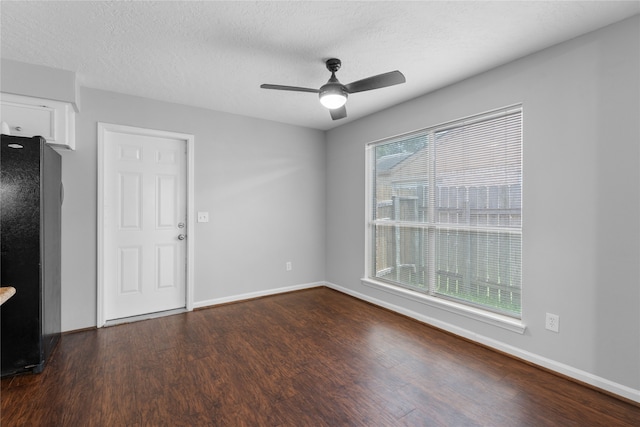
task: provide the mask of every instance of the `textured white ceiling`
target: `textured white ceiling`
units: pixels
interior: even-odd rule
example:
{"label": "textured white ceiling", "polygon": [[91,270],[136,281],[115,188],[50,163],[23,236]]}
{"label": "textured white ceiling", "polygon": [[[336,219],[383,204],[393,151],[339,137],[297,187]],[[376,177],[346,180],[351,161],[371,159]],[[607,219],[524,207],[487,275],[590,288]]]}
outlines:
{"label": "textured white ceiling", "polygon": [[[9,59],[75,71],[82,86],[102,89],[326,130],[418,96],[563,41],[640,13],[640,1],[462,1],[274,2],[168,1],[102,2],[84,1],[2,1],[0,5],[1,21],[1,57]],[[314,94],[259,89],[260,84],[267,83],[318,88],[330,78],[323,61],[332,57],[341,58],[343,65],[337,76],[344,84],[370,76],[398,69],[406,76],[407,84],[351,95],[347,104],[348,118],[333,122]]]}

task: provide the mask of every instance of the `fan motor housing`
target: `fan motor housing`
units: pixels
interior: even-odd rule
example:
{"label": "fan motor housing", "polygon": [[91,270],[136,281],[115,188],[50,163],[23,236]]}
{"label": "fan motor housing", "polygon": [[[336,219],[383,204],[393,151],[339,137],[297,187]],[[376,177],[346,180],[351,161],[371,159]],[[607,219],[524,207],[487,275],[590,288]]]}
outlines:
{"label": "fan motor housing", "polygon": [[345,98],[348,97],[348,93],[344,85],[338,82],[329,82],[322,86],[319,90],[319,95],[322,99],[323,95],[334,93],[332,94],[342,94]]}

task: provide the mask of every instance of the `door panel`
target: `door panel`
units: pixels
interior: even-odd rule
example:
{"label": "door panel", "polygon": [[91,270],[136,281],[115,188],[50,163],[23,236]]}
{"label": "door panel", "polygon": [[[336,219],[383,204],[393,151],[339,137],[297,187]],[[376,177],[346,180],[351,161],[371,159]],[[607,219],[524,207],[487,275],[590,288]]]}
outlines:
{"label": "door panel", "polygon": [[186,223],[186,141],[146,135],[111,132],[106,132],[104,138],[105,169],[104,174],[104,256],[105,320],[111,320],[185,307],[186,271],[186,240],[179,240],[178,235],[186,233],[186,228],[179,228],[179,224]]}
{"label": "door panel", "polygon": [[177,225],[176,209],[177,187],[176,176],[156,176],[156,186],[157,202],[156,211],[157,215],[156,220],[156,225],[158,229],[172,229]]}
{"label": "door panel", "polygon": [[156,286],[159,288],[169,288],[176,287],[178,278],[176,260],[176,245],[156,245]]}
{"label": "door panel", "polygon": [[141,214],[142,210],[142,178],[141,174],[131,173],[118,173],[120,204],[118,210],[120,214],[120,229],[140,230],[142,222]]}
{"label": "door panel", "polygon": [[125,248],[121,247],[117,249],[119,253],[118,274],[118,286],[120,294],[135,293],[141,292],[141,258],[140,253],[142,248],[138,247],[133,247]]}

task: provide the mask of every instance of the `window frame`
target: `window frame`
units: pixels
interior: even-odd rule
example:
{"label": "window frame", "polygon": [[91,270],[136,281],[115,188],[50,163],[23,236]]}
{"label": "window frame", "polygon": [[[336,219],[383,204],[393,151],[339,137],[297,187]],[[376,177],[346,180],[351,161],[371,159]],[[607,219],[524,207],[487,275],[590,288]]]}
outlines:
{"label": "window frame", "polygon": [[[365,185],[366,197],[365,220],[365,252],[364,273],[361,283],[366,286],[397,296],[442,310],[515,332],[521,334],[527,329],[522,320],[524,310],[521,304],[520,318],[498,313],[475,306],[429,294],[431,290],[424,292],[414,290],[409,287],[382,280],[376,277],[373,270],[375,251],[372,228],[376,227],[380,222],[373,218],[374,210],[374,196],[372,192],[376,181],[375,150],[378,146],[421,135],[427,136],[451,127],[460,126],[463,122],[468,123],[487,120],[494,116],[507,113],[515,110],[519,111],[523,121],[524,115],[523,105],[519,103],[427,127],[414,131],[385,138],[367,143],[365,147]],[[431,224],[420,224],[420,228],[427,230],[438,228],[435,222]],[[440,321],[427,317],[426,321],[437,325]],[[417,224],[398,222],[394,225],[404,225],[412,227]],[[524,293],[521,287],[521,302],[524,300]],[[521,157],[520,166],[524,165]],[[520,130],[522,135],[524,124]],[[428,282],[427,289],[431,286]],[[520,224],[520,230],[524,229]],[[435,173],[431,170],[429,174]]]}

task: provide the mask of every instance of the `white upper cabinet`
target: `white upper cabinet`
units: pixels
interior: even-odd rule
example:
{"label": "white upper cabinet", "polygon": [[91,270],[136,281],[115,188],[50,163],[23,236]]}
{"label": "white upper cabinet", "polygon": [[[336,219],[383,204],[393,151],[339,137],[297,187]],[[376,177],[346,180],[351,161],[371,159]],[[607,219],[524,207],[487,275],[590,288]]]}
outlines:
{"label": "white upper cabinet", "polygon": [[1,105],[0,114],[0,120],[8,125],[11,135],[32,137],[37,135],[45,138],[48,143],[57,148],[75,150],[75,111],[71,103],[69,103],[25,96],[1,93],[0,100]]}

